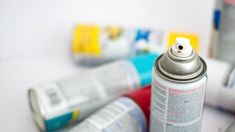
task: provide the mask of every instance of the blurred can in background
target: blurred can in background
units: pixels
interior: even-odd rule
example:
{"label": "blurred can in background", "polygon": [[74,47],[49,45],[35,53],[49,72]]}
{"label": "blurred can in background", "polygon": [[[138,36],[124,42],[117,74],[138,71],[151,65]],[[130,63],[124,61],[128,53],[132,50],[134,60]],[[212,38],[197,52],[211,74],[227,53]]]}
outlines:
{"label": "blurred can in background", "polygon": [[37,124],[41,130],[45,131],[49,131],[64,127],[75,122],[80,121],[94,112],[103,106],[116,97],[126,92],[142,87],[146,86],[151,84],[151,76],[152,68],[154,61],[157,56],[156,54],[148,54],[141,56],[137,57],[127,60],[121,60],[111,63],[103,65],[102,66],[85,71],[73,76],[54,82],[36,86],[29,89],[28,93],[29,101],[34,118]]}
{"label": "blurred can in background", "polygon": [[105,62],[116,60],[123,58],[128,58],[148,53],[156,53],[160,54],[164,52],[168,48],[173,45],[176,37],[186,37],[190,40],[192,45],[196,52],[200,51],[199,50],[199,37],[197,34],[185,32],[173,31],[165,31],[156,29],[144,28],[128,28],[117,26],[108,26],[88,25],[78,24],[75,28],[73,39],[72,50],[71,50],[73,58],[77,63],[84,65],[93,66],[106,63]]}
{"label": "blurred can in background", "polygon": [[231,124],[230,125],[226,131],[224,132],[235,132],[235,121]]}
{"label": "blurred can in background", "polygon": [[124,28],[117,26],[104,26],[106,27],[91,25],[82,25],[80,24],[75,27],[72,47],[72,51],[73,57],[75,61],[81,64],[93,66],[94,65],[102,64],[106,62],[118,59],[127,58],[137,55],[145,53],[162,51],[161,47],[163,36],[163,32],[158,30],[152,30],[145,28]]}
{"label": "blurred can in background", "polygon": [[[234,65],[235,65],[235,24],[235,1],[233,0],[223,0],[222,3],[223,4],[219,3],[222,1],[218,1],[217,3],[221,4],[221,12],[221,16],[217,18],[218,20],[217,26],[218,30],[218,34],[215,39],[216,39],[213,56],[218,59],[226,61]],[[219,9],[217,14],[220,15]]]}
{"label": "blurred can in background", "polygon": [[205,60],[207,63],[208,69],[207,73],[209,77],[208,80],[208,84],[207,88],[206,93],[205,103],[211,106],[219,107],[219,108],[235,112],[235,68],[230,64],[226,62],[216,60],[207,58]]}
{"label": "blurred can in background", "polygon": [[129,93],[124,96],[118,98],[86,119],[80,124],[71,130],[70,132],[124,132],[148,132],[150,105],[150,101],[151,89],[149,85],[148,87],[137,90]]}
{"label": "blurred can in background", "polygon": [[151,109],[150,132],[171,132],[175,131],[180,132],[200,132],[201,130],[202,117],[202,113],[204,101],[205,90],[207,81],[206,70],[206,64],[203,59],[198,56],[191,47],[189,39],[177,37],[174,45],[165,53],[158,58],[155,63],[153,71],[152,80],[152,90],[151,105]]}

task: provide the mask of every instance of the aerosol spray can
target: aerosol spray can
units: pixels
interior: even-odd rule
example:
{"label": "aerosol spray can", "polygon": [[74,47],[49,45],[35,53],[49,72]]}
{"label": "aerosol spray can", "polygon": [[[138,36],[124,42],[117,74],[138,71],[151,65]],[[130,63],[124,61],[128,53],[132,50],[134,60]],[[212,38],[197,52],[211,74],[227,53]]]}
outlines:
{"label": "aerosol spray can", "polygon": [[224,62],[212,59],[207,58],[206,60],[208,68],[207,74],[211,77],[208,78],[208,83],[205,101],[205,103],[211,106],[218,107],[222,109],[228,110],[234,112],[235,112],[235,69],[231,64]]}
{"label": "aerosol spray can", "polygon": [[152,51],[161,51],[162,46],[163,42],[163,32],[159,30],[154,30],[146,28],[128,28],[117,26],[110,26],[88,25],[78,24],[75,29],[74,34],[72,48],[72,53],[74,60],[80,64],[91,66],[102,64],[106,62],[125,58],[129,58],[137,55],[149,53]]}
{"label": "aerosol spray can", "polygon": [[146,86],[151,84],[151,74],[152,68],[156,55],[154,54],[149,54],[141,56],[128,60],[121,60],[82,72],[74,76],[62,79],[58,81],[37,86],[33,87],[28,91],[28,95],[31,108],[36,122],[40,129],[44,131],[49,131],[57,129],[81,120],[88,116],[106,104],[111,100],[116,97],[128,91],[137,89],[140,87]]}
{"label": "aerosol spray can", "polygon": [[79,124],[73,128],[70,132],[148,132],[149,113],[150,111],[150,100],[151,90],[149,85],[148,87],[137,90],[126,95],[118,98],[100,110],[89,117]]}
{"label": "aerosol spray can", "polygon": [[219,24],[218,35],[216,39],[215,49],[214,56],[215,58],[226,61],[234,65],[235,65],[235,43],[235,21],[235,1],[233,0],[221,0],[222,2],[222,6],[220,23]]}
{"label": "aerosol spray can", "polygon": [[183,38],[176,38],[175,44],[165,53],[158,58],[155,63],[153,71],[152,80],[152,87],[151,110],[150,131],[153,132],[199,132],[201,129],[202,112],[203,110],[204,97],[207,79],[206,70],[206,64],[193,50],[190,44],[189,39]]}

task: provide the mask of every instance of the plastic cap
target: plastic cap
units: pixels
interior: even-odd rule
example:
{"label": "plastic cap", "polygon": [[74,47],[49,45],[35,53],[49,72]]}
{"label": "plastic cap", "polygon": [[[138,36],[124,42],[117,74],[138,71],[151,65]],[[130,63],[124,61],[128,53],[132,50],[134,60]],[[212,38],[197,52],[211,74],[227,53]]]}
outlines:
{"label": "plastic cap", "polygon": [[190,40],[186,38],[178,37],[177,36],[175,44],[173,45],[171,49],[172,49],[172,52],[175,56],[180,57],[187,57],[191,55],[193,51],[192,47],[190,43]]}

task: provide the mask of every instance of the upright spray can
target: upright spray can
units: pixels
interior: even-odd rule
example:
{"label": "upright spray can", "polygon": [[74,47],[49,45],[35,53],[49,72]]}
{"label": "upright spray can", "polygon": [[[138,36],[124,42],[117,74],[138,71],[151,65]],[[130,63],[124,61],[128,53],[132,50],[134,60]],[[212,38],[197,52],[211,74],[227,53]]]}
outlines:
{"label": "upright spray can", "polygon": [[151,118],[150,129],[151,132],[199,132],[201,129],[201,124],[203,107],[205,90],[207,81],[206,68],[206,64],[203,59],[198,56],[193,50],[190,44],[189,39],[183,38],[176,38],[175,44],[165,53],[159,57],[156,61],[153,69],[152,82],[151,114]]}
{"label": "upright spray can", "polygon": [[151,76],[152,68],[156,55],[154,54],[149,54],[129,59],[131,60],[121,60],[88,70],[76,75],[69,77],[50,83],[48,83],[32,87],[28,92],[29,100],[33,115],[37,124],[41,130],[45,131],[49,131],[57,129],[82,120],[86,117],[93,113],[113,99],[118,96],[125,93],[151,84]]}
{"label": "upright spray can", "polygon": [[86,119],[80,124],[72,129],[70,132],[148,132],[149,115],[150,107],[150,99],[151,91],[150,86],[147,86],[147,87],[139,89],[140,90],[133,91],[123,96],[118,98]]}

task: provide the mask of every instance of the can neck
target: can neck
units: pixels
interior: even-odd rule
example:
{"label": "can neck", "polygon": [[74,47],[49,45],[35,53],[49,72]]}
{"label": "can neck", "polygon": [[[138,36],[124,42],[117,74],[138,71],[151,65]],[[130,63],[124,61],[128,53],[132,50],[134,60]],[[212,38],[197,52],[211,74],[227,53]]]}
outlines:
{"label": "can neck", "polygon": [[190,44],[188,39],[184,38],[177,38],[175,44],[156,61],[155,66],[156,72],[166,79],[176,82],[189,82],[195,80],[203,74],[201,73],[205,73],[206,67],[206,65],[204,61],[195,53]]}

